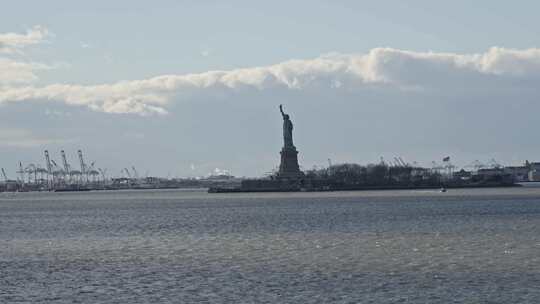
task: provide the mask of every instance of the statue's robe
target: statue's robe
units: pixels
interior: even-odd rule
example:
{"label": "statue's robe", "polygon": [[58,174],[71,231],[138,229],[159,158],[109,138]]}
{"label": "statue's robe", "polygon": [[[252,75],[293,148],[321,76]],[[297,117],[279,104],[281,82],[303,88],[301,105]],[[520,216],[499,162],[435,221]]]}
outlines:
{"label": "statue's robe", "polygon": [[284,146],[290,148],[294,147],[293,142],[292,131],[293,133],[293,125],[291,120],[289,119],[284,119],[283,124],[283,130]]}

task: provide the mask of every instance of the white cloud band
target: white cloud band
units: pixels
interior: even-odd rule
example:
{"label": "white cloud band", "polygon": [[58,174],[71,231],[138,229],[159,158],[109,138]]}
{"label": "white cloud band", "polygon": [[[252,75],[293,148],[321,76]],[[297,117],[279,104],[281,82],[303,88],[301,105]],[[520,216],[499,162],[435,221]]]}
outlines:
{"label": "white cloud band", "polygon": [[406,51],[388,48],[376,48],[365,54],[342,55],[334,54],[308,60],[292,60],[270,66],[182,75],[165,75],[144,80],[130,81],[91,86],[60,84],[56,84],[43,87],[0,87],[0,103],[19,102],[29,100],[46,100],[57,101],[72,105],[87,106],[94,110],[110,113],[163,114],[167,112],[167,106],[181,94],[204,94],[216,89],[240,90],[246,88],[266,90],[278,87],[293,89],[309,89],[315,87],[352,90],[375,86],[426,89],[450,88],[465,81],[472,87],[485,81],[497,81],[508,82],[509,87],[516,84],[515,79],[525,80],[536,79],[540,76],[540,49],[526,49],[522,50],[499,48],[494,47],[481,54],[462,54]]}
{"label": "white cloud band", "polygon": [[8,33],[0,34],[0,53],[20,53],[23,48],[31,45],[38,44],[43,42],[47,36],[52,35],[45,27],[39,26],[34,26],[33,28],[28,30],[25,34],[12,33]]}

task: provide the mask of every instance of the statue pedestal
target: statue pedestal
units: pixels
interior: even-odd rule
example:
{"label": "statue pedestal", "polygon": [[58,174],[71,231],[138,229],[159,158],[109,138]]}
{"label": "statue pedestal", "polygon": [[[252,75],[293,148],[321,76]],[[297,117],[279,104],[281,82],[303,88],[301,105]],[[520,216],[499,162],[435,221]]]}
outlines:
{"label": "statue pedestal", "polygon": [[298,179],[304,176],[300,170],[298,162],[298,152],[294,146],[292,147],[283,147],[280,153],[281,155],[281,161],[278,174],[278,178],[289,179]]}

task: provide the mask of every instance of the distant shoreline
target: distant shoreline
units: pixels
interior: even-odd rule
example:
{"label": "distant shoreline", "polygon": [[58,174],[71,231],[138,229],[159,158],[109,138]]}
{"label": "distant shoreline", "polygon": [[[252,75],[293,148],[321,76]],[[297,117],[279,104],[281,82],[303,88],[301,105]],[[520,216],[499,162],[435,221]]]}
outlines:
{"label": "distant shoreline", "polygon": [[250,188],[228,188],[212,187],[208,189],[208,193],[252,193],[275,192],[326,192],[349,191],[368,191],[413,190],[434,190],[443,188],[450,189],[462,189],[485,188],[513,188],[524,187],[520,184],[489,184],[487,185],[468,185],[454,186],[450,185],[442,187],[443,186],[377,186],[355,187],[324,188],[310,189],[299,188],[297,189],[275,188],[255,189],[257,188],[248,189]]}

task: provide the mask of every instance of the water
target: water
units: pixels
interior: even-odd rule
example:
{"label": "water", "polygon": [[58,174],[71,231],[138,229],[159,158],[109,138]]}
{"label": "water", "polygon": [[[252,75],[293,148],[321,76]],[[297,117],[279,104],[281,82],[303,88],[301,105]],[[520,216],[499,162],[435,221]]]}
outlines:
{"label": "water", "polygon": [[516,189],[490,189],[450,190],[446,193],[431,191],[394,191],[311,193],[235,194],[209,194],[199,191],[130,191],[75,193],[40,193],[0,194],[0,303],[419,303],[540,303],[540,188]]}

